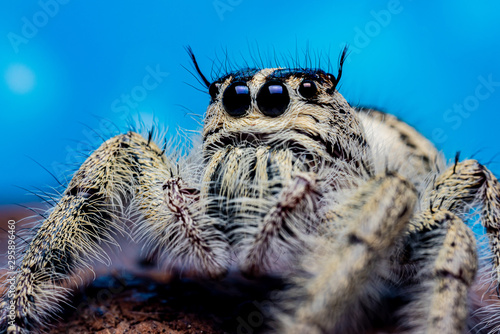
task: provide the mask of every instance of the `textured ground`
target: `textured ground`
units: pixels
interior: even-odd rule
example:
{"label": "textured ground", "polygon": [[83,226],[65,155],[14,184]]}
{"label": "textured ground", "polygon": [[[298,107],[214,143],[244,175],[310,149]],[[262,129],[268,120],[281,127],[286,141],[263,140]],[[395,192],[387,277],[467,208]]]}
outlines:
{"label": "textured ground", "polygon": [[262,331],[264,318],[263,314],[256,305],[261,302],[264,296],[255,294],[255,300],[249,299],[231,291],[211,286],[204,286],[194,281],[178,280],[168,282],[161,282],[157,279],[143,278],[127,274],[117,274],[98,278],[74,300],[75,309],[68,308],[57,326],[51,329],[50,333],[206,333],[257,333]]}

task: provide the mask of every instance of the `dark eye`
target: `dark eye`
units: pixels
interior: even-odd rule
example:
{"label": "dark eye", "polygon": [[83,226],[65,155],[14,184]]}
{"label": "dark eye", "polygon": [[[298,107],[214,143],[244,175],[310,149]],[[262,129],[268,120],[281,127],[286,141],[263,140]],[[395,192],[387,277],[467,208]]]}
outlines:
{"label": "dark eye", "polygon": [[303,80],[300,85],[298,89],[299,94],[303,97],[307,99],[313,98],[316,95],[318,91],[316,84],[313,81],[309,80]]}
{"label": "dark eye", "polygon": [[244,115],[249,108],[251,103],[251,99],[249,89],[245,83],[241,82],[234,82],[226,88],[223,95],[222,102],[226,112],[232,116],[240,116]]}
{"label": "dark eye", "polygon": [[214,82],[210,84],[209,89],[209,93],[211,97],[211,98],[213,102],[216,98],[219,92],[220,83]]}
{"label": "dark eye", "polygon": [[257,105],[261,112],[267,116],[276,117],[284,113],[288,106],[290,101],[290,98],[287,89],[281,82],[275,81],[270,81],[263,85],[259,92],[257,96]]}

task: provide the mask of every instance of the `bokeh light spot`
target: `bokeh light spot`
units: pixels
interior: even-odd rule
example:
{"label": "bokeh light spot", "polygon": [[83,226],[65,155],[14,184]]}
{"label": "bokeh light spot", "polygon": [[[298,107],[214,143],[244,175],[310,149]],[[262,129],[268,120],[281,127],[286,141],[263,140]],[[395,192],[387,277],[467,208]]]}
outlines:
{"label": "bokeh light spot", "polygon": [[5,79],[8,86],[11,91],[18,94],[25,94],[31,92],[35,84],[35,76],[32,70],[23,64],[11,64],[8,68],[5,74]]}

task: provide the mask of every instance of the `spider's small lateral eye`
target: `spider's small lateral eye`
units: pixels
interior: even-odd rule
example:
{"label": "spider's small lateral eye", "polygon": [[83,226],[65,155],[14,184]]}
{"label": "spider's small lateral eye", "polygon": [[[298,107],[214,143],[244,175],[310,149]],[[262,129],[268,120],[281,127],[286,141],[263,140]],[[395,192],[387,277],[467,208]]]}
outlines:
{"label": "spider's small lateral eye", "polygon": [[222,100],[223,105],[227,113],[232,116],[241,116],[245,114],[250,107],[251,101],[250,92],[248,86],[243,82],[234,82],[225,89]]}
{"label": "spider's small lateral eye", "polygon": [[276,117],[284,113],[290,103],[290,99],[287,88],[281,82],[277,81],[270,81],[263,85],[259,91],[257,97],[257,105],[261,112],[267,116]]}
{"label": "spider's small lateral eye", "polygon": [[299,94],[303,97],[307,99],[310,99],[317,95],[318,90],[316,84],[312,81],[307,79],[302,81],[298,89]]}
{"label": "spider's small lateral eye", "polygon": [[216,82],[214,82],[210,84],[209,89],[209,93],[211,97],[211,98],[213,102],[216,98],[219,92],[220,83]]}
{"label": "spider's small lateral eye", "polygon": [[336,77],[332,74],[328,73],[327,75],[329,80],[333,83],[335,83],[337,81]]}

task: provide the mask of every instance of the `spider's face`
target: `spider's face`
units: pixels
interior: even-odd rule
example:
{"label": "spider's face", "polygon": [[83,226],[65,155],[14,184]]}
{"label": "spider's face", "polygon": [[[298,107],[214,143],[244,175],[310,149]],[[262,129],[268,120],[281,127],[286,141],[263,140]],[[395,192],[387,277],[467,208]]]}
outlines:
{"label": "spider's face", "polygon": [[214,157],[224,152],[224,156],[236,150],[248,151],[249,149],[274,152],[287,151],[292,163],[301,160],[305,169],[317,169],[318,165],[340,160],[357,165],[366,157],[366,142],[360,123],[353,110],[346,101],[335,89],[337,82],[336,77],[319,70],[312,70],[271,68],[269,69],[248,69],[229,74],[213,82],[209,88],[211,99],[206,115],[203,133],[204,147],[204,156],[207,161],[215,163]]}
{"label": "spider's face", "polygon": [[[211,101],[206,114],[203,132],[203,153],[206,165],[202,182],[204,195],[213,200],[209,214],[223,221],[220,227],[236,250],[241,248],[244,255],[251,229],[258,229],[258,220],[247,217],[264,217],[280,190],[292,181],[297,172],[310,172],[317,173],[323,170],[334,170],[337,175],[358,173],[362,164],[369,163],[367,146],[361,124],[355,111],[335,89],[337,81],[333,75],[317,70],[278,69],[271,68],[261,70],[249,69],[232,73],[212,83],[209,87]],[[279,267],[292,259],[282,259],[275,262],[272,270],[280,271]],[[331,179],[331,187],[342,187],[339,181]]]}

